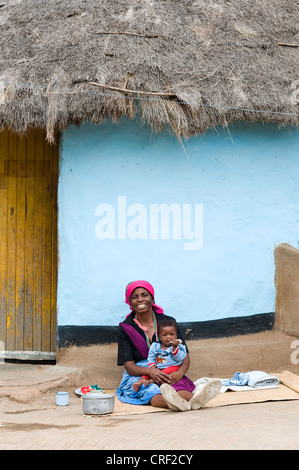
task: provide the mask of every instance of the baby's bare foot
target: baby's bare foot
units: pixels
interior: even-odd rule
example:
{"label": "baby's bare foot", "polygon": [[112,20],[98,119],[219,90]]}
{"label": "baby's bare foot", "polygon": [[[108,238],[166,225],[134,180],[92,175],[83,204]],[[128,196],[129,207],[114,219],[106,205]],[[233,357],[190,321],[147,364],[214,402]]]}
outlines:
{"label": "baby's bare foot", "polygon": [[132,387],[135,392],[138,392],[141,386],[142,385],[137,382],[133,384]]}

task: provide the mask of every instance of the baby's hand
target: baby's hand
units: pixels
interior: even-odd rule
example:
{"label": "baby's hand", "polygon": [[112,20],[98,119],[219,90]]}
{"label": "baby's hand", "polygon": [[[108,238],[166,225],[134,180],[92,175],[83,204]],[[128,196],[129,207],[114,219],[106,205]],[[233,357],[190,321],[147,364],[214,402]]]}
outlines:
{"label": "baby's hand", "polygon": [[182,341],[178,339],[176,339],[172,341],[172,351],[174,352]]}

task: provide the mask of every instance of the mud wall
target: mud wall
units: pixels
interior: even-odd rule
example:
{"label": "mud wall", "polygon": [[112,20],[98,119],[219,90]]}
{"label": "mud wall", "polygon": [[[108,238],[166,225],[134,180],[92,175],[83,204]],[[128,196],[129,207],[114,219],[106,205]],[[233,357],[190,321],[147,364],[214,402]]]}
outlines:
{"label": "mud wall", "polygon": [[299,250],[287,244],[281,244],[276,247],[274,252],[275,264],[275,282],[276,292],[275,315],[275,329],[280,330],[287,334],[299,337]]}

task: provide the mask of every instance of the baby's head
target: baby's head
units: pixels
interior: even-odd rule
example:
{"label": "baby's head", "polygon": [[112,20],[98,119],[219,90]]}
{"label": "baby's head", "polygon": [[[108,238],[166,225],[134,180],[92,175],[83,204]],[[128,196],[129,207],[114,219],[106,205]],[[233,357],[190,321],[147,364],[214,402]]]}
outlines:
{"label": "baby's head", "polygon": [[177,333],[178,327],[177,322],[173,319],[162,319],[158,324],[158,336],[163,346],[167,346],[167,347],[171,346],[173,340],[177,339]]}

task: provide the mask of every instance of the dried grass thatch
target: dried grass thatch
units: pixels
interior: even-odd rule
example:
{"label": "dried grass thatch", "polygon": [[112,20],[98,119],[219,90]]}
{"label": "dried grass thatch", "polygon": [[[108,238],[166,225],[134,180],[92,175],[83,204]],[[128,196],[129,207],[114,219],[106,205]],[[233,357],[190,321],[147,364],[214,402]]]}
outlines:
{"label": "dried grass thatch", "polygon": [[55,131],[84,121],[101,122],[109,116],[116,120],[123,115],[150,124],[154,130],[170,129],[179,137],[188,137],[220,124],[225,125],[235,120],[270,121],[283,125],[298,125],[299,81],[298,54],[299,37],[296,33],[297,2],[293,0],[266,0],[262,2],[242,0],[10,0],[1,0],[0,5],[0,130],[6,127],[18,132],[24,132],[31,127],[42,127],[47,129],[48,140],[52,141]]}

